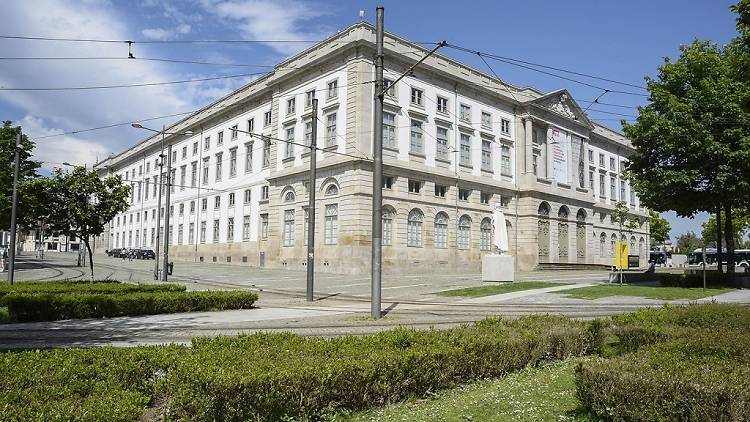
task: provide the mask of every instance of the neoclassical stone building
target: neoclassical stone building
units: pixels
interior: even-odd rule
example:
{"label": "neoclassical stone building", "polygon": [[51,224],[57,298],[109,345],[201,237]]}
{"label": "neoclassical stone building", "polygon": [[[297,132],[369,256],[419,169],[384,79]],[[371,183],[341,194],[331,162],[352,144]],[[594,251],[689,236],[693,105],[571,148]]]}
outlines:
{"label": "neoclassical stone building", "polygon": [[[482,255],[490,252],[492,239],[491,211],[498,202],[506,212],[511,254],[516,257],[518,270],[527,270],[546,263],[581,264],[612,264],[614,243],[621,235],[644,262],[648,249],[648,215],[622,175],[623,163],[633,147],[622,135],[590,120],[565,89],[544,93],[532,88],[517,88],[443,55],[433,55],[396,86],[390,83],[427,52],[423,47],[386,33],[385,71],[388,88],[384,112],[383,265],[386,273],[479,272]],[[306,260],[309,146],[313,118],[317,118],[316,270],[346,273],[369,273],[370,253],[375,29],[367,23],[358,23],[277,65],[274,71],[167,128],[170,133],[194,132],[191,136],[167,135],[167,142],[173,144],[170,249],[174,259],[303,270]],[[108,232],[102,239],[100,247],[154,247],[157,222],[156,198],[159,175],[160,138],[158,134],[96,165],[102,175],[117,174],[133,186],[130,209],[112,221]],[[642,227],[622,234],[609,217],[616,201],[624,201]],[[312,98],[319,99],[319,115],[312,116]]]}

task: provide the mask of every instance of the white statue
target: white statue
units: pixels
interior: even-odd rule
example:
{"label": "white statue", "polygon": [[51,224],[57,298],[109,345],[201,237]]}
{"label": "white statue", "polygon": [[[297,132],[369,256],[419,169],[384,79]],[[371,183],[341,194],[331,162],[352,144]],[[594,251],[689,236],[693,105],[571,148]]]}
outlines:
{"label": "white statue", "polygon": [[507,228],[503,211],[501,205],[497,202],[493,211],[492,223],[494,230],[494,246],[498,254],[502,255],[508,251],[508,237]]}

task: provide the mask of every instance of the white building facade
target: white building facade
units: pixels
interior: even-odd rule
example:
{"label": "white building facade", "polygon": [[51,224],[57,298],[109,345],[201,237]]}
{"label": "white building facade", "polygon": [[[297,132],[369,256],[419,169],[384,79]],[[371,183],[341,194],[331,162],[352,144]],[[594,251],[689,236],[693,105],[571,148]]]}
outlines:
{"label": "white building facade", "polygon": [[[383,265],[386,272],[407,273],[480,271],[481,255],[490,252],[492,235],[491,214],[495,203],[502,204],[507,220],[511,251],[521,271],[545,264],[613,264],[614,240],[625,239],[645,266],[648,248],[648,217],[622,173],[624,160],[632,151],[631,143],[620,134],[590,121],[565,90],[544,94],[532,88],[516,88],[442,55],[433,55],[395,86],[390,83],[427,52],[424,48],[387,33],[385,59],[387,91],[384,109]],[[167,135],[165,143],[172,146],[172,184],[170,214],[170,257],[179,260],[226,262],[265,267],[303,269],[306,261],[309,149],[313,118],[317,118],[316,270],[346,273],[370,272],[375,28],[361,22],[279,64],[274,71],[168,128],[169,133],[193,132],[191,136]],[[117,174],[133,187],[128,210],[111,221],[108,232],[100,238],[99,248],[155,248],[158,215],[157,204],[160,166],[161,140],[158,134],[121,153],[96,164],[102,176]],[[626,202],[632,218],[641,222],[640,228],[624,233],[610,219],[617,201]],[[318,98],[319,114],[312,116],[312,98]]]}

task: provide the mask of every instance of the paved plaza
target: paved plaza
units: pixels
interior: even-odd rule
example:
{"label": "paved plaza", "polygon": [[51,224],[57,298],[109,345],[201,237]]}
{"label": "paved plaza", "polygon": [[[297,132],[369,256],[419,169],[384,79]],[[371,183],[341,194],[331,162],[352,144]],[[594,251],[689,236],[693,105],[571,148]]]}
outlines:
{"label": "paved plaza", "polygon": [[[242,310],[30,323],[0,324],[0,348],[31,348],[115,345],[120,346],[174,343],[189,344],[192,337],[200,336],[231,335],[261,331],[283,331],[328,337],[365,334],[399,326],[422,328],[444,328],[471,322],[489,316],[515,317],[537,313],[557,314],[586,319],[633,311],[643,307],[664,305],[665,301],[630,297],[610,297],[593,300],[574,299],[558,294],[560,290],[590,286],[608,280],[608,273],[592,271],[534,272],[518,274],[518,281],[558,281],[570,284],[473,298],[435,296],[443,290],[482,285],[480,274],[448,274],[417,276],[383,276],[383,308],[385,317],[377,321],[369,317],[369,277],[316,273],[315,302],[305,302],[305,273],[300,271],[259,269],[246,266],[214,263],[186,263],[178,262],[171,280],[185,284],[190,290],[235,289],[258,291],[257,309]],[[54,280],[89,277],[88,268],[77,267],[75,254],[48,254],[41,260],[29,255],[21,255],[18,265],[17,280]],[[154,261],[124,260],[97,255],[95,259],[95,278],[153,284]],[[750,304],[750,290],[738,290],[701,300]],[[688,303],[682,300],[669,303]]]}

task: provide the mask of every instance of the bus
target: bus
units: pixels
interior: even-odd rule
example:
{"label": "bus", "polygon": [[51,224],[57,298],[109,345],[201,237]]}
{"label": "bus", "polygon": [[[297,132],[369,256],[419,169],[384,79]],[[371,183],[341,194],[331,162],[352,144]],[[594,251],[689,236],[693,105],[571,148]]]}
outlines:
{"label": "bus", "polygon": [[[750,271],[750,249],[735,249],[735,266],[739,269],[746,272]],[[703,258],[702,249],[698,248],[688,254],[688,267],[703,267]],[[717,267],[717,253],[715,248],[706,248],[706,262],[708,267]],[[725,266],[727,262],[727,255],[724,250],[722,253],[722,261]]]}
{"label": "bus", "polygon": [[652,250],[649,254],[649,263],[653,263],[656,266],[671,266],[671,252],[668,252],[656,250]]}

